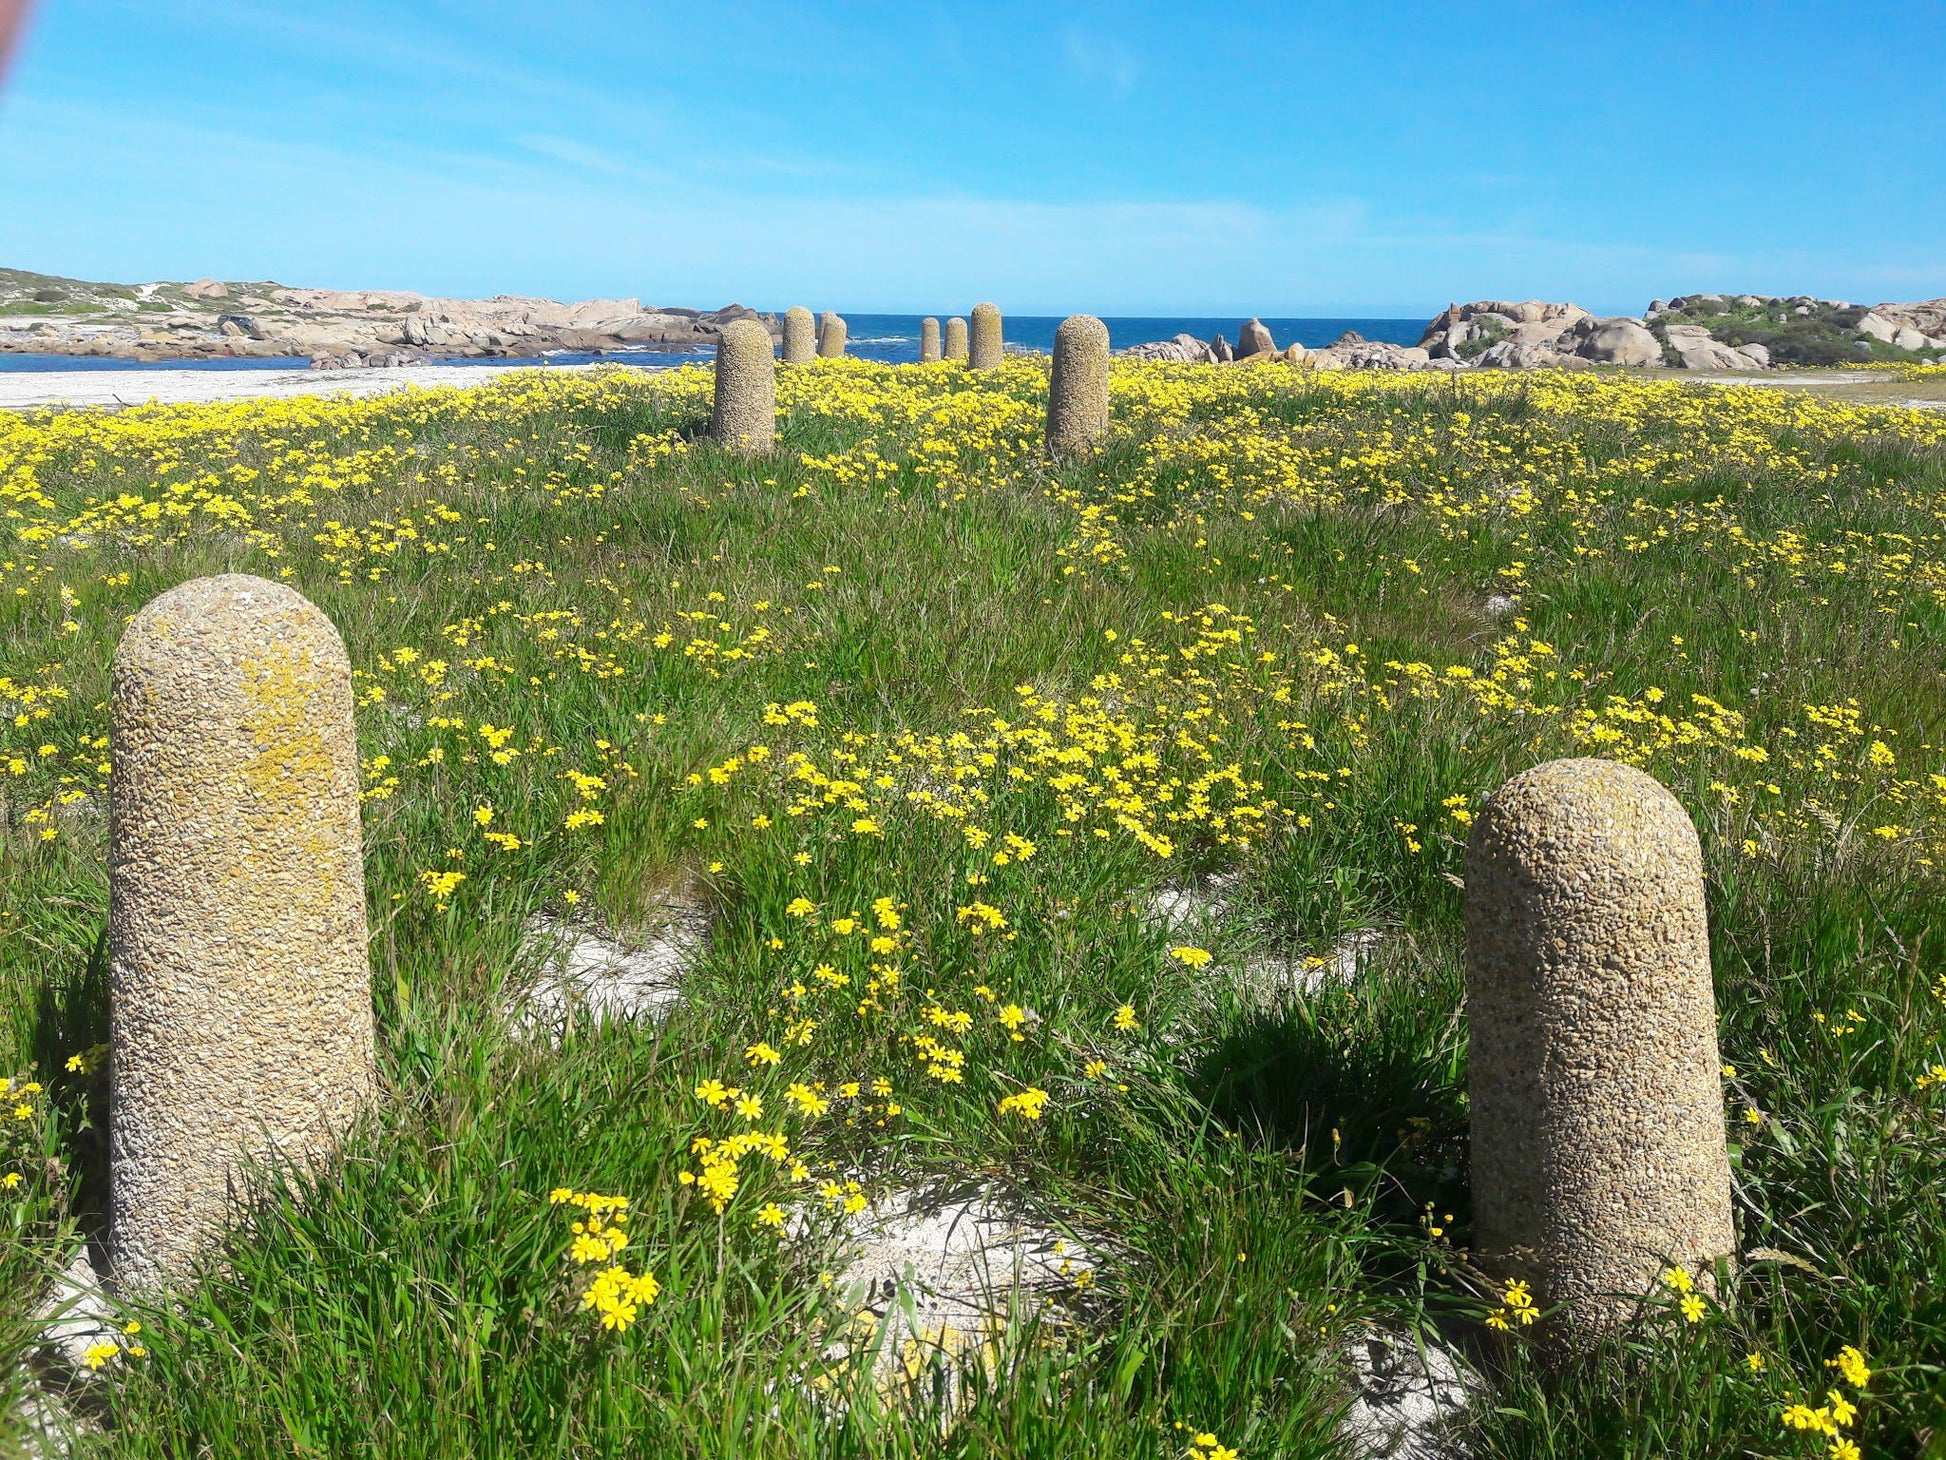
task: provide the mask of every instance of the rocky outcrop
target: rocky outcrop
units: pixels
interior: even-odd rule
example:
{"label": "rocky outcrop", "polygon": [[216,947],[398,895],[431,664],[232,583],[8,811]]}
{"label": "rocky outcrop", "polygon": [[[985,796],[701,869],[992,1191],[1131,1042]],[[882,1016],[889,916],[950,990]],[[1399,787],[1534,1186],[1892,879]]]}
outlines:
{"label": "rocky outcrop", "polygon": [[1209,344],[1186,332],[1177,334],[1171,340],[1140,344],[1117,351],[1118,356],[1132,359],[1178,363],[1212,363],[1214,358]]}
{"label": "rocky outcrop", "polygon": [[1763,344],[1732,346],[1714,339],[1705,327],[1698,325],[1668,325],[1664,331],[1670,348],[1677,352],[1684,368],[1726,370],[1768,369],[1771,365],[1770,351]]}
{"label": "rocky outcrop", "polygon": [[338,354],[324,353],[312,356],[309,368],[316,370],[350,370],[380,368],[400,368],[431,363],[427,356],[403,350],[384,350],[360,351],[352,350]]}
{"label": "rocky outcrop", "polygon": [[1490,300],[1451,305],[1429,323],[1419,343],[1430,359],[1482,364],[1487,353],[1500,349],[1492,364],[1505,368],[1535,364],[1557,364],[1574,352],[1555,347],[1561,336],[1589,314],[1577,305],[1534,300],[1515,302]]}
{"label": "rocky outcrop", "polygon": [[1946,351],[1946,299],[1865,306],[1807,295],[1783,296],[1696,294],[1654,301],[1647,316],[1652,327],[1668,337],[1671,353],[1681,355],[1690,368],[1750,368],[1741,364],[1726,364],[1726,356],[1703,341],[1740,350],[1746,359],[1754,349],[1772,364],[1827,366],[1854,362],[1891,361]]}
{"label": "rocky outcrop", "polygon": [[1317,369],[1411,370],[1424,369],[1434,365],[1424,347],[1407,347],[1387,342],[1368,341],[1354,331],[1346,331],[1328,346],[1310,353],[1309,363]]}
{"label": "rocky outcrop", "polygon": [[[561,349],[598,351],[650,347],[678,348],[715,343],[726,326],[740,319],[757,319],[776,337],[782,333],[777,319],[736,304],[710,311],[682,308],[646,308],[635,298],[569,302],[505,295],[483,300],[448,299],[403,291],[310,289],[201,279],[187,285],[155,284],[124,288],[0,272],[0,350],[113,356],[136,359],[298,355],[320,361],[320,368],[357,368],[360,363],[422,358],[418,353],[480,357],[529,355]],[[41,294],[58,296],[61,310],[7,317],[12,298],[38,301]]]}
{"label": "rocky outcrop", "polygon": [[[1578,358],[1572,351],[1559,348],[1555,339],[1524,344],[1515,340],[1503,340],[1489,346],[1470,362],[1473,367],[1507,369],[1558,368],[1578,364]],[[1463,367],[1467,362],[1448,356],[1444,360],[1456,367]]]}
{"label": "rocky outcrop", "polygon": [[1903,304],[1882,303],[1874,307],[1868,317],[1876,316],[1893,326],[1893,343],[1897,342],[1898,330],[1908,329],[1925,339],[1929,348],[1946,348],[1946,297]]}
{"label": "rocky outcrop", "polygon": [[1867,312],[1858,322],[1855,328],[1858,334],[1887,343],[1892,342],[1900,327],[1873,309]]}

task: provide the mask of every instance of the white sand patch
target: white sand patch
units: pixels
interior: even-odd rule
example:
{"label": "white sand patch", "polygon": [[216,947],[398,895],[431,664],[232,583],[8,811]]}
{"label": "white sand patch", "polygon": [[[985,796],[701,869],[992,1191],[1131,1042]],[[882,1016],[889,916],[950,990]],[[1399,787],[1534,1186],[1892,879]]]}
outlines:
{"label": "white sand patch", "polygon": [[[118,408],[154,402],[168,404],[319,395],[368,396],[406,388],[465,387],[483,385],[513,370],[544,368],[526,365],[413,366],[360,370],[311,370],[300,365],[292,368],[0,371],[0,409],[27,409],[60,406]],[[547,366],[547,371],[582,371],[605,368],[645,368],[616,361],[593,365]]]}
{"label": "white sand patch", "polygon": [[72,1454],[81,1438],[99,1433],[96,1423],[76,1413],[66,1401],[79,1400],[86,1409],[98,1407],[90,1398],[127,1360],[117,1355],[92,1368],[88,1362],[89,1349],[99,1344],[121,1347],[141,1340],[125,1335],[104,1284],[86,1249],[82,1247],[54,1281],[48,1295],[33,1313],[41,1332],[25,1371],[33,1379],[11,1418],[19,1429],[23,1455],[32,1460],[52,1460]]}
{"label": "white sand patch", "polygon": [[1379,929],[1361,928],[1341,935],[1322,956],[1260,954],[1228,968],[1248,994],[1262,1002],[1275,1002],[1295,994],[1311,994],[1329,986],[1346,986],[1360,976],[1387,938]]}
{"label": "white sand patch", "polygon": [[1348,1454],[1362,1460],[1456,1460],[1464,1453],[1446,1433],[1481,1385],[1479,1377],[1452,1353],[1428,1340],[1422,1349],[1411,1335],[1370,1331],[1347,1346],[1346,1354],[1357,1392],[1339,1427]]}
{"label": "white sand patch", "polygon": [[91,1369],[86,1360],[89,1347],[103,1342],[119,1344],[123,1335],[101,1279],[85,1248],[77,1251],[67,1268],[56,1278],[53,1288],[35,1314],[41,1325],[40,1356],[64,1383],[92,1382],[104,1374],[106,1366]]}
{"label": "white sand patch", "polygon": [[1067,1321],[1084,1296],[1095,1289],[1103,1253],[1099,1240],[1063,1233],[981,1188],[946,1192],[902,1192],[847,1219],[842,1239],[845,1264],[832,1285],[852,1319],[850,1333],[826,1349],[825,1358],[833,1364],[870,1359],[875,1382],[883,1391],[918,1385],[950,1406],[957,1396],[960,1375],[970,1366],[1001,1362],[1008,1333],[1038,1318],[1043,1331]]}
{"label": "white sand patch", "polygon": [[1147,920],[1161,924],[1173,938],[1190,933],[1215,933],[1230,921],[1233,908],[1231,895],[1241,883],[1241,873],[1231,872],[1214,876],[1199,884],[1185,887],[1162,887],[1150,893],[1142,905],[1143,914]]}
{"label": "white sand patch", "polygon": [[[1364,969],[1386,939],[1379,929],[1361,928],[1342,934],[1322,956],[1257,952],[1241,960],[1214,965],[1213,972],[1229,977],[1245,995],[1262,1002],[1274,1002],[1295,993],[1311,993],[1329,985],[1351,983]],[[1172,939],[1214,938],[1239,923],[1233,896],[1240,889],[1241,873],[1221,874],[1198,886],[1162,888],[1150,893],[1142,905],[1145,918],[1163,926]]]}
{"label": "white sand patch", "polygon": [[507,1010],[515,1029],[559,1039],[577,1023],[657,1018],[682,1000],[682,981],[708,947],[709,915],[702,906],[685,902],[667,909],[661,923],[630,939],[544,916],[530,920],[525,930],[522,949],[539,963],[539,976]]}
{"label": "white sand patch", "polygon": [[16,1407],[12,1420],[19,1430],[20,1454],[26,1460],[62,1460],[73,1453],[82,1437],[98,1433],[98,1427],[75,1417],[57,1400],[35,1389],[29,1389]]}

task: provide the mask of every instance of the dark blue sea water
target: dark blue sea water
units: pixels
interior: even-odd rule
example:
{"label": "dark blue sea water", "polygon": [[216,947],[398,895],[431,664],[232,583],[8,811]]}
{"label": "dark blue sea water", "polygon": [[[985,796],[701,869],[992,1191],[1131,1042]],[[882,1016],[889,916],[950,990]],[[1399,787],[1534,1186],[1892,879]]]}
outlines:
{"label": "dark blue sea water", "polygon": [[[193,359],[146,362],[49,354],[0,354],[0,371],[201,369],[205,370],[302,369],[309,363],[302,357],[259,359]],[[1348,329],[1370,340],[1414,345],[1423,333],[1424,321],[1416,318],[1265,318],[1279,349],[1295,341],[1313,349],[1328,344]],[[849,355],[888,363],[904,363],[918,360],[920,316],[847,314]],[[712,360],[712,346],[668,349],[636,348],[611,352],[560,351],[533,357],[441,358],[432,362],[459,367],[495,364],[560,365],[609,360],[662,368]],[[1219,332],[1234,344],[1243,320],[1223,317],[1111,317],[1106,319],[1113,348],[1166,339],[1184,331],[1206,341]],[[1007,316],[1003,323],[1006,344],[1029,350],[1050,350],[1059,316]]]}
{"label": "dark blue sea water", "polygon": [[[1295,342],[1313,348],[1327,345],[1347,330],[1354,330],[1367,339],[1416,346],[1426,326],[1422,318],[1264,318],[1279,349]],[[918,360],[920,316],[847,314],[848,352],[862,358],[902,363]],[[1106,317],[1112,349],[1168,339],[1185,332],[1207,341],[1220,332],[1234,345],[1244,320],[1232,317]],[[1002,335],[1007,345],[1040,351],[1050,351],[1060,316],[1005,316]]]}

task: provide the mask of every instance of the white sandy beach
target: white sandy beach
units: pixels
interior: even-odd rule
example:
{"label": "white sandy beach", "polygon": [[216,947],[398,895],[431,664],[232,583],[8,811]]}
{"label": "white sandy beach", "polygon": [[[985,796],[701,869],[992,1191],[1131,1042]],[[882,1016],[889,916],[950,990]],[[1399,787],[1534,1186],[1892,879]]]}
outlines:
{"label": "white sandy beach", "polygon": [[[234,370],[182,369],[103,369],[64,371],[0,371],[0,408],[21,409],[61,406],[117,408],[148,403],[191,403],[257,398],[282,398],[312,394],[369,395],[411,386],[427,387],[479,385],[514,369],[534,369],[528,365],[419,366],[362,370],[260,369]],[[571,365],[544,367],[553,370],[581,370],[601,367]]]}

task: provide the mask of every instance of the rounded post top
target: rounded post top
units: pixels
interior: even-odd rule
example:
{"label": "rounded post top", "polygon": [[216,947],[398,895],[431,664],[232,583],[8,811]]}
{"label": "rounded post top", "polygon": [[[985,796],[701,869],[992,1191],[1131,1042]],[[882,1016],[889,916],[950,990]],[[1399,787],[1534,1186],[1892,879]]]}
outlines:
{"label": "rounded post top", "polygon": [[1056,329],[1056,347],[1082,348],[1093,345],[1105,351],[1109,344],[1109,331],[1104,322],[1097,317],[1085,314],[1079,314],[1066,317]]}
{"label": "rounded post top", "polygon": [[228,573],[188,580],[150,600],[130,621],[115,655],[118,665],[157,652],[171,659],[202,653],[228,658],[236,652],[258,650],[273,636],[287,643],[297,640],[344,658],[342,639],[327,615],[303,595],[288,585],[248,574]]}
{"label": "rounded post top", "polygon": [[773,352],[774,344],[767,328],[758,320],[745,318],[733,321],[724,327],[721,333],[721,347],[739,354],[754,353],[760,350],[765,353]]}
{"label": "rounded post top", "polygon": [[1669,789],[1647,772],[1621,762],[1592,758],[1567,758],[1540,764],[1512,778],[1488,799],[1472,829],[1468,860],[1484,856],[1527,866],[1531,870],[1597,861],[1637,862],[1647,857],[1672,866],[1701,866],[1700,841],[1687,811]]}

